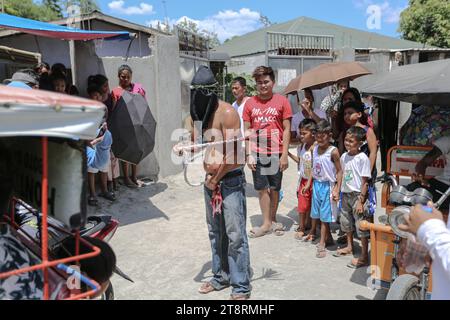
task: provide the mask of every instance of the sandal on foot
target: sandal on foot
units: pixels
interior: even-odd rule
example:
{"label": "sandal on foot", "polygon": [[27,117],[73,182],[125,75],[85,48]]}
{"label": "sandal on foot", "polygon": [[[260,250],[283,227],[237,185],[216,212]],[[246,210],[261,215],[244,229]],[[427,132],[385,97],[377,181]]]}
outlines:
{"label": "sandal on foot", "polygon": [[268,235],[272,233],[272,231],[271,229],[267,230],[263,230],[262,228],[255,228],[251,230],[248,235],[250,239],[251,238],[259,238]]}
{"label": "sandal on foot", "polygon": [[369,266],[369,263],[366,261],[362,261],[358,259],[354,259],[346,266],[352,269],[357,269],[367,267]]}
{"label": "sandal on foot", "polygon": [[132,182],[125,182],[125,186],[131,189],[138,189],[138,186]]}
{"label": "sandal on foot", "polygon": [[349,251],[345,249],[340,249],[338,250],[334,253],[333,254],[334,257],[343,257],[351,255],[353,255],[353,252],[351,251]]}
{"label": "sandal on foot", "polygon": [[283,236],[285,233],[284,227],[282,223],[278,223],[274,222],[272,224],[271,230],[272,228],[272,233],[277,236]]}
{"label": "sandal on foot", "polygon": [[308,243],[309,242],[314,242],[316,239],[317,238],[313,235],[309,235],[305,236],[302,240],[302,242]]}
{"label": "sandal on foot", "polygon": [[301,241],[305,236],[305,232],[301,231],[296,231],[295,235],[294,236],[295,239]]}
{"label": "sandal on foot", "polygon": [[116,201],[116,198],[114,193],[112,192],[107,192],[99,194],[99,197],[101,197],[108,200],[113,202]]}
{"label": "sandal on foot", "polygon": [[198,292],[205,295],[215,291],[217,291],[209,281],[208,283],[204,283],[199,289]]}
{"label": "sandal on foot", "polygon": [[323,247],[318,247],[317,249],[316,258],[318,258],[322,259],[326,257],[327,253],[326,249]]}

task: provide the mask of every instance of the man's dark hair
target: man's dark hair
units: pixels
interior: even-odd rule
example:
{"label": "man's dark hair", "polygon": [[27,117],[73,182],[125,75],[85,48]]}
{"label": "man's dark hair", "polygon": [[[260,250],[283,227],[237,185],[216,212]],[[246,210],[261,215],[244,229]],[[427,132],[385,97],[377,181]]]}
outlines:
{"label": "man's dark hair", "polygon": [[366,132],[363,128],[356,126],[354,126],[347,130],[347,135],[351,135],[354,136],[357,141],[362,143],[366,141]]}
{"label": "man's dark hair", "polygon": [[330,133],[332,130],[331,123],[330,125],[329,121],[323,119],[317,123],[317,132],[320,133]]}
{"label": "man's dark hair", "polygon": [[[97,256],[79,261],[81,272],[84,272],[90,278],[101,284],[109,280],[115,270],[116,264],[116,256],[109,244],[99,239],[87,237],[83,237],[83,239],[101,250],[101,253]],[[75,238],[72,237],[65,240],[55,253],[56,259],[62,259],[75,256],[76,243]],[[79,255],[84,254],[91,253],[92,249],[80,241]]]}
{"label": "man's dark hair", "polygon": [[306,130],[310,131],[314,133],[317,131],[317,123],[312,119],[304,119],[299,125],[299,130]]}
{"label": "man's dark hair", "polygon": [[131,74],[133,74],[133,72],[130,66],[128,65],[123,65],[119,67],[118,72],[119,77],[120,75],[123,71],[127,71]]}
{"label": "man's dark hair", "polygon": [[275,75],[273,69],[270,67],[262,66],[258,66],[254,71],[252,75],[255,80],[262,76],[269,76],[272,81],[275,81]]}
{"label": "man's dark hair", "polygon": [[242,77],[237,77],[235,78],[234,78],[231,84],[239,83],[242,87],[246,87],[247,86],[246,79]]}

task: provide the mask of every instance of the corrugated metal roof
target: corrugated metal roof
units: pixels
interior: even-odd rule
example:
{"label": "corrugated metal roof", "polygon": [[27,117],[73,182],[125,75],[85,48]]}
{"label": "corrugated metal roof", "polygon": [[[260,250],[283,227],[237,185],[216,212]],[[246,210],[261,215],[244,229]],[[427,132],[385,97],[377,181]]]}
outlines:
{"label": "corrugated metal roof", "polygon": [[261,29],[233,39],[214,49],[217,51],[228,53],[231,57],[250,55],[256,53],[265,52],[265,37],[267,32],[280,32],[304,34],[317,35],[330,35],[334,36],[335,49],[346,47],[376,49],[398,49],[415,48],[432,47],[420,43],[386,36],[375,33],[341,26],[306,17],[300,17],[300,18],[283,23],[273,25],[267,28]]}

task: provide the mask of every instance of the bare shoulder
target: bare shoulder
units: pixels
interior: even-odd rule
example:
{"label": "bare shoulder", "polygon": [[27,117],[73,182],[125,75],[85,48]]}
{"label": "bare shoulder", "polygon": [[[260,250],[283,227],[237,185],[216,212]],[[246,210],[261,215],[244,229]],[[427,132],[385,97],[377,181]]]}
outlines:
{"label": "bare shoulder", "polygon": [[222,124],[227,128],[231,128],[240,127],[240,121],[238,112],[228,103],[220,100],[219,104],[219,108],[218,110],[220,114]]}

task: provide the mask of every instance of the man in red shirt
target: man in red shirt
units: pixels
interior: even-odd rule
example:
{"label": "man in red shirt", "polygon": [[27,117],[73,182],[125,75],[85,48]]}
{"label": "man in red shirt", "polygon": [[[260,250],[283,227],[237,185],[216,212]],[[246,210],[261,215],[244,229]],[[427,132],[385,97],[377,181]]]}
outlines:
{"label": "man in red shirt", "polygon": [[259,194],[260,205],[263,217],[263,225],[250,231],[249,237],[255,238],[263,236],[274,232],[279,235],[283,233],[283,225],[276,223],[276,217],[279,200],[279,193],[281,189],[283,172],[288,168],[288,151],[289,147],[292,113],[288,99],[281,95],[273,93],[275,78],[272,68],[262,66],[255,69],[253,76],[256,82],[258,95],[248,100],[245,105],[243,115],[246,136],[250,136],[250,132],[258,132],[257,136],[246,143],[246,161],[253,174],[254,186]]}

